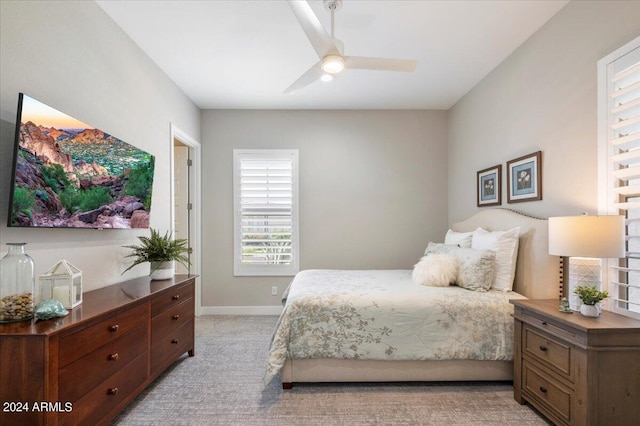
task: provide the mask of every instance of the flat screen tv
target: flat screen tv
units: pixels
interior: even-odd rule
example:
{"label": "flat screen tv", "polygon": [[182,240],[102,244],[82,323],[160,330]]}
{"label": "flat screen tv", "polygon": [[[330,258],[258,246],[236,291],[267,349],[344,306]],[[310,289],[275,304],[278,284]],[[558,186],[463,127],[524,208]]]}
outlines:
{"label": "flat screen tv", "polygon": [[100,130],[71,117],[20,92],[17,113],[12,181],[9,208],[8,227],[67,228],[148,228],[154,172],[154,156]]}

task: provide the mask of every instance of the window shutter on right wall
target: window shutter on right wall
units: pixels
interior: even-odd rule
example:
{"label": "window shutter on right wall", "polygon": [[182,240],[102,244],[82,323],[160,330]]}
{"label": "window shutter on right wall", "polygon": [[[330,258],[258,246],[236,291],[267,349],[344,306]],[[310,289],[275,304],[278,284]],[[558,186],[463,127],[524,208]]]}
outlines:
{"label": "window shutter on right wall", "polygon": [[603,285],[609,290],[609,308],[614,311],[626,315],[640,318],[640,37],[598,61],[598,140],[599,162],[599,209],[601,214],[623,215],[626,219],[626,257],[621,259],[610,259],[603,271]]}

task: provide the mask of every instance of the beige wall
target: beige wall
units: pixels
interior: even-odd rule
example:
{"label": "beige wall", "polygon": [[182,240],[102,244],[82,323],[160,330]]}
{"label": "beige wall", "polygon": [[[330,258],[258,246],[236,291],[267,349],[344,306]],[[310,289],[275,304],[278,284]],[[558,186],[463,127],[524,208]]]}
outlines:
{"label": "beige wall", "polygon": [[177,87],[128,37],[94,2],[84,1],[29,2],[2,0],[0,4],[0,172],[0,252],[4,252],[6,242],[27,241],[27,251],[34,258],[37,275],[42,274],[63,257],[84,271],[84,289],[89,290],[130,277],[148,274],[148,265],[138,267],[122,277],[121,273],[126,267],[123,256],[131,252],[120,246],[137,242],[138,231],[118,230],[80,230],[7,228],[8,197],[18,92],[22,92],[157,156],[152,206],[151,225],[162,230],[170,228],[169,210],[172,206],[169,193],[170,122],[197,140],[200,134],[200,111]]}
{"label": "beige wall", "polygon": [[271,286],[278,286],[280,295],[290,281],[291,277],[233,277],[233,236],[232,149],[237,148],[290,148],[299,150],[300,196],[300,269],[321,268],[364,269],[411,268],[423,252],[429,240],[441,241],[446,230],[447,213],[446,164],[446,111],[235,111],[207,110],[202,113],[203,215],[203,306],[266,306],[279,304],[279,297],[270,296]]}
{"label": "beige wall", "polygon": [[503,206],[542,216],[577,214],[586,211],[592,214],[597,212],[597,133],[596,64],[598,60],[622,45],[640,35],[640,2],[590,1],[572,1],[502,63],[450,110],[448,152],[449,224],[464,218],[476,211],[476,171],[498,164],[505,166],[507,161],[539,150],[543,150],[543,201],[506,204],[506,185],[503,185]]}

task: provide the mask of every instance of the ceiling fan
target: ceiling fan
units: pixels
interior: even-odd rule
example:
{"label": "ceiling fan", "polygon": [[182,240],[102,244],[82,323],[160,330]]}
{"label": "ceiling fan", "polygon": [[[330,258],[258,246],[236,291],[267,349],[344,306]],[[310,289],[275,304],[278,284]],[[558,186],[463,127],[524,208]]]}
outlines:
{"label": "ceiling fan", "polygon": [[330,80],[332,75],[339,73],[345,69],[357,69],[410,72],[415,71],[418,61],[414,60],[349,56],[345,56],[343,43],[334,37],[335,23],[335,12],[341,8],[343,0],[323,0],[324,6],[331,14],[331,35],[328,34],[311,8],[307,1],[293,0],[287,0],[320,60],[307,71],[283,92],[287,94],[292,93],[318,80]]}

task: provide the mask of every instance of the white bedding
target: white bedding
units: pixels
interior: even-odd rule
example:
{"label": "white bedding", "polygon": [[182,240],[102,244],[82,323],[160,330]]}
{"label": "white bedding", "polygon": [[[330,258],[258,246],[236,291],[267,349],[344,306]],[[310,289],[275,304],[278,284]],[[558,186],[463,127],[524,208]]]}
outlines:
{"label": "white bedding", "polygon": [[476,292],[457,287],[428,287],[415,284],[411,278],[412,270],[383,270],[361,271],[331,270],[306,270],[296,275],[289,289],[286,303],[273,336],[265,379],[267,383],[277,375],[287,359],[330,358],[386,360],[441,360],[462,359],[485,360],[513,360],[513,308],[508,299],[525,298],[517,293],[500,291]]}

